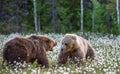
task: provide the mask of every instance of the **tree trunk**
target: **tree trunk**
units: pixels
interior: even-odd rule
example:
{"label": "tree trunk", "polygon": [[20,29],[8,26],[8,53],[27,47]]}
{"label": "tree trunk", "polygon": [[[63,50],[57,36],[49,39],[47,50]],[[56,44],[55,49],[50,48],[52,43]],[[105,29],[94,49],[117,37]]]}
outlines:
{"label": "tree trunk", "polygon": [[2,2],[3,4],[3,0],[0,0],[0,11],[3,11],[1,10],[3,6]]}
{"label": "tree trunk", "polygon": [[94,32],[94,28],[95,20],[94,14],[95,10],[94,6],[93,5],[92,16],[92,32]]}
{"label": "tree trunk", "polygon": [[119,0],[116,0],[116,4],[117,16],[117,20],[119,27],[119,33],[120,31],[120,20],[119,9]]}
{"label": "tree trunk", "polygon": [[51,27],[53,32],[56,32],[56,26],[57,20],[57,16],[56,7],[55,9],[57,2],[57,0],[52,0],[52,18]]}
{"label": "tree trunk", "polygon": [[81,0],[81,4],[80,2],[81,8],[81,32],[83,32],[83,0]]}
{"label": "tree trunk", "polygon": [[34,0],[34,18],[35,30],[37,34],[39,31],[39,26],[37,20],[38,20],[37,17],[37,11],[36,4],[36,0]]}
{"label": "tree trunk", "polygon": [[119,0],[116,0],[116,4],[117,16],[117,21],[120,26],[120,20],[119,16],[120,18],[119,11]]}

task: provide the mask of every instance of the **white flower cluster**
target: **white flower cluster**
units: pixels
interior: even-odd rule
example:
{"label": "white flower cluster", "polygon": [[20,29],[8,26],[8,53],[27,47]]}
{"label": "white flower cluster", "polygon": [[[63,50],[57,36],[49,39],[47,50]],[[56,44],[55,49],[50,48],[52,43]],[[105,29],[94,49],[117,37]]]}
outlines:
{"label": "white flower cluster", "polygon": [[[59,65],[61,66],[57,65],[56,67],[52,68],[53,65],[56,65],[57,58],[60,50],[60,42],[63,36],[63,34],[59,34],[51,33],[49,34],[43,34],[47,36],[48,36],[53,39],[57,42],[57,46],[55,48],[54,46],[53,52],[49,52],[47,53],[50,64],[51,65],[50,68],[46,69],[38,67],[35,67],[34,64],[28,64],[25,68],[21,69],[14,69],[14,70],[6,66],[7,67],[3,68],[0,65],[0,74],[119,74],[120,72],[120,35],[116,36],[112,35],[113,34],[109,35],[103,35],[105,36],[98,34],[99,35],[95,34],[89,34],[85,33],[86,36],[88,36],[88,39],[91,44],[94,48],[96,52],[97,56],[95,60],[94,61],[90,61],[88,58],[88,62],[87,60],[86,64],[78,66],[76,64],[69,62],[68,63],[64,65]],[[3,45],[3,44],[5,41],[10,39],[18,35],[21,36],[18,34],[13,34],[9,35],[0,35],[0,60],[3,60],[2,59],[2,50],[1,52]],[[81,35],[80,33],[79,35]],[[25,36],[27,36],[26,34]],[[2,61],[0,61],[1,63]]]}

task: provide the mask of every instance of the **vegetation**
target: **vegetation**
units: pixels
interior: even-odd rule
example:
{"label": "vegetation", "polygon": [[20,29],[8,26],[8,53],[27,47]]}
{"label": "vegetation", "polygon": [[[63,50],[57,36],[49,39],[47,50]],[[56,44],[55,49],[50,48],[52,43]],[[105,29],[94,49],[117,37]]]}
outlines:
{"label": "vegetation", "polygon": [[[56,64],[56,60],[58,56],[58,54],[60,50],[60,41],[64,34],[60,34],[51,33],[47,34],[42,34],[48,36],[52,38],[57,42],[57,46],[55,47],[53,52],[49,52],[47,53],[51,68],[50,66],[50,68],[45,69],[45,68],[36,67],[36,62],[33,64],[28,64],[23,68],[17,68],[13,69],[7,66],[6,66],[3,68],[0,63],[0,73],[1,74],[120,74],[120,47],[119,49],[120,41],[120,35],[116,36],[112,34],[102,35],[98,33],[99,34],[89,33],[85,33],[86,37],[88,37],[88,39],[92,45],[95,49],[97,55],[96,60],[93,61],[87,60],[86,64],[78,66],[70,61],[65,65],[61,66],[57,65],[56,67],[52,67],[54,65]],[[0,62],[1,64],[2,62],[2,52],[3,44],[8,40],[17,36],[27,36],[29,35],[21,34],[12,34],[8,35],[0,35]],[[81,36],[85,36],[81,33],[75,33]]]}
{"label": "vegetation", "polygon": [[[81,24],[80,19],[81,21],[81,9],[80,0],[56,0],[36,0],[37,12],[37,22],[40,27],[40,32],[44,32],[46,33],[53,32],[57,33],[76,32],[80,32],[81,30],[80,26]],[[117,15],[116,4],[116,0],[83,0],[83,22],[83,31],[86,32],[99,32],[104,34],[106,33],[119,34],[120,32],[120,25],[117,21]],[[22,33],[29,32],[35,32],[34,17],[34,9],[33,0],[0,0],[0,33],[4,34],[8,34],[14,32],[18,32]],[[117,9],[120,9],[120,5],[119,8]],[[120,3],[120,2],[118,3],[119,5]],[[94,14],[93,12],[94,10]],[[94,23],[93,21],[94,19]]]}
{"label": "vegetation", "polygon": [[[39,34],[45,35],[50,37],[54,39],[57,43],[57,46],[55,47],[53,52],[47,52],[47,54],[50,64],[50,68],[44,69],[46,68],[36,67],[37,63],[31,64],[27,64],[22,68],[17,68],[13,69],[7,66],[3,67],[0,65],[0,74],[120,74],[120,41],[120,11],[119,13],[120,7],[120,1],[118,0],[0,0],[0,63],[3,63],[2,62],[2,51],[4,43],[10,39],[15,37],[18,36],[27,36],[31,33],[35,33],[36,31],[34,30],[40,30]],[[56,65],[55,67],[56,62],[60,49],[60,41],[63,36],[66,33],[74,33],[84,37],[88,39],[95,49],[97,56],[95,60],[93,61],[87,60],[86,64],[82,64],[78,66],[70,61],[67,64],[63,65]],[[81,26],[81,20],[83,20],[83,24],[83,28]],[[83,15],[81,13],[83,8]],[[34,13],[36,9],[37,11],[38,12]],[[38,18],[35,21],[34,18]],[[81,1],[83,1],[83,5],[82,3]],[[83,29],[83,32],[81,32],[82,30]],[[81,17],[83,16],[83,19]],[[37,16],[34,15],[36,14]],[[36,24],[33,23],[38,23]]]}

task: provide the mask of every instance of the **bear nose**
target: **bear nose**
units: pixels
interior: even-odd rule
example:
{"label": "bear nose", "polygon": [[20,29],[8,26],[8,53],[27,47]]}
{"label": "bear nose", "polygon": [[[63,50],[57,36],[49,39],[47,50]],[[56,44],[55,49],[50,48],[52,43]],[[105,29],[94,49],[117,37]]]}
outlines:
{"label": "bear nose", "polygon": [[55,42],[54,46],[58,45],[57,44],[57,42]]}
{"label": "bear nose", "polygon": [[63,48],[60,50],[63,51]]}

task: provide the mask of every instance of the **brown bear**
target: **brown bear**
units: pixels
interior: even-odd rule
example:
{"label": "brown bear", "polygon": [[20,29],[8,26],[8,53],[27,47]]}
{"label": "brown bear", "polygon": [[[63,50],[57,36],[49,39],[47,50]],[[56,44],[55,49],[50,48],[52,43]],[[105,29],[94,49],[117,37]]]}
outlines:
{"label": "brown bear", "polygon": [[83,63],[85,63],[87,58],[90,57],[92,59],[96,58],[95,57],[95,52],[93,48],[86,39],[83,38],[74,34],[66,34],[63,38],[61,42],[61,48],[60,53],[58,57],[57,63],[60,64],[65,64],[68,60],[69,59],[78,64]]}
{"label": "brown bear", "polygon": [[55,42],[51,39],[49,37],[36,35],[32,35],[28,37],[15,37],[15,38],[10,40],[4,45],[3,52],[3,65],[5,61],[10,65],[16,66],[17,63],[21,63],[23,64],[24,62],[29,63],[29,62],[32,63],[36,60],[38,64],[40,64],[42,66],[49,67],[49,64],[48,59],[46,53],[46,51],[52,51],[54,46],[56,46],[56,42]]}

